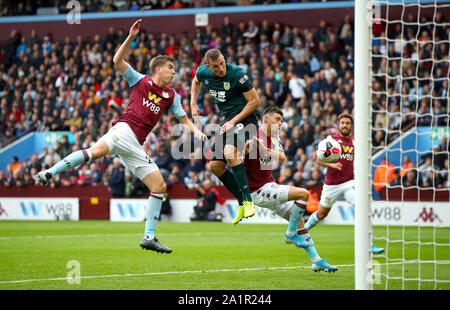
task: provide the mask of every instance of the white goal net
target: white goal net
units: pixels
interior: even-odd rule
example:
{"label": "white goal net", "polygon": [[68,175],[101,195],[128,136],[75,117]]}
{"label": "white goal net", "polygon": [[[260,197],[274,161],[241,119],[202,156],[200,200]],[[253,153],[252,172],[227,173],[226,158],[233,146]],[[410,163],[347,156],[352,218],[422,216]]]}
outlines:
{"label": "white goal net", "polygon": [[376,0],[371,2],[372,11],[371,84],[370,98],[372,115],[370,144],[371,162],[370,173],[372,193],[371,212],[373,243],[385,249],[384,253],[372,256],[372,288],[377,289],[450,289],[450,175],[449,171],[450,131],[449,115],[450,111],[449,87],[450,75],[450,1],[402,0]]}

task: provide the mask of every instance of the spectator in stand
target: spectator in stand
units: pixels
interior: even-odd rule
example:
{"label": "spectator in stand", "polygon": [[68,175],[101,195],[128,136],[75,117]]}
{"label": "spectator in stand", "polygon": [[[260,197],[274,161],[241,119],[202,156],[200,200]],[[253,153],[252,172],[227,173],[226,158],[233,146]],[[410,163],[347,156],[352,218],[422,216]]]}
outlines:
{"label": "spectator in stand", "polygon": [[445,166],[445,161],[450,159],[450,144],[448,140],[444,135],[441,139],[441,143],[438,145],[434,145],[433,149],[435,164],[436,165],[438,170],[443,170]]}
{"label": "spectator in stand", "polygon": [[45,155],[43,164],[46,168],[47,166],[49,167],[53,164],[60,161],[61,159],[60,155],[57,153],[55,147],[50,147],[49,151],[47,155]]}
{"label": "spectator in stand", "polygon": [[182,4],[181,0],[175,0],[169,7],[169,9],[179,9],[183,8],[183,2]]}
{"label": "spectator in stand", "polygon": [[324,179],[322,175],[321,174],[319,169],[314,169],[312,172],[311,177],[306,181],[306,185],[309,189],[310,188],[314,186],[323,185]]}
{"label": "spectator in stand", "polygon": [[422,181],[420,177],[418,175],[416,170],[411,170],[407,172],[407,173],[403,178],[403,187],[406,188],[422,186]]}
{"label": "spectator in stand", "polygon": [[423,186],[425,187],[440,188],[444,187],[444,180],[439,172],[432,170],[431,170],[425,179],[424,183],[423,181]]}
{"label": "spectator in stand", "polygon": [[13,156],[11,166],[11,170],[13,174],[20,170],[20,164],[17,156]]}
{"label": "spectator in stand", "polygon": [[37,153],[33,153],[33,156],[32,154],[30,163],[27,168],[27,172],[30,173],[31,173],[31,169],[36,169],[36,171],[40,171],[42,167],[41,162],[40,164],[39,158]]}
{"label": "spectator in stand", "polygon": [[305,96],[305,89],[307,86],[305,80],[294,74],[294,75],[289,81],[289,89],[291,93],[293,100],[297,101]]}
{"label": "spectator in stand", "polygon": [[380,165],[375,169],[374,177],[373,182],[375,190],[379,192],[380,191],[388,184],[392,181],[393,181],[395,176],[394,177],[395,166],[394,166],[388,161],[387,161],[386,157],[382,157]]}
{"label": "spectator in stand", "polygon": [[103,6],[102,11],[105,12],[114,12],[118,10],[117,6],[114,4],[115,0],[108,0],[108,3],[107,4]]}
{"label": "spectator in stand", "polygon": [[141,8],[139,2],[135,0],[131,1],[129,8],[130,11],[139,11]]}
{"label": "spectator in stand", "polygon": [[390,181],[389,185],[390,187],[401,186],[402,184],[402,177],[400,175],[400,171],[399,169],[395,169],[393,173],[392,181]]}
{"label": "spectator in stand", "polygon": [[22,174],[20,170],[16,170],[13,174],[11,178],[7,179],[7,181],[5,185],[10,186],[22,186],[23,182]]}
{"label": "spectator in stand", "polygon": [[4,172],[0,170],[0,186],[5,185],[6,185],[7,181],[6,183],[5,173]]}
{"label": "spectator in stand", "polygon": [[142,7],[139,9],[142,11],[146,10],[150,10],[152,9],[154,5],[152,1],[153,0],[144,0]]}
{"label": "spectator in stand", "polygon": [[399,175],[401,176],[399,177],[404,177],[407,173],[410,170],[414,167],[414,163],[410,161],[410,160],[408,156],[405,156],[403,159],[403,163],[404,163],[402,167]]}
{"label": "spectator in stand", "polygon": [[92,162],[89,166],[89,170],[91,171],[92,185],[96,185],[101,184],[102,180],[102,174],[100,170],[98,168],[96,163],[94,162]]}
{"label": "spectator in stand", "polygon": [[82,180],[81,181],[80,179],[78,184],[84,186],[94,185],[94,179],[93,179],[91,170],[87,169],[84,173],[84,176]]}
{"label": "spectator in stand", "polygon": [[57,144],[57,148],[56,151],[60,156],[61,158],[65,158],[67,155],[71,153],[71,150],[72,148],[69,142],[68,141],[68,136],[66,135],[65,134]]}
{"label": "spectator in stand", "polygon": [[109,184],[112,196],[117,198],[121,198],[125,197],[125,167],[121,164],[120,159],[119,157],[114,157],[112,167],[111,165],[109,169],[110,171],[110,177],[108,183]]}
{"label": "spectator in stand", "polygon": [[233,37],[234,33],[234,26],[230,21],[229,16],[225,16],[224,19],[223,23],[221,26],[220,31],[222,38]]}

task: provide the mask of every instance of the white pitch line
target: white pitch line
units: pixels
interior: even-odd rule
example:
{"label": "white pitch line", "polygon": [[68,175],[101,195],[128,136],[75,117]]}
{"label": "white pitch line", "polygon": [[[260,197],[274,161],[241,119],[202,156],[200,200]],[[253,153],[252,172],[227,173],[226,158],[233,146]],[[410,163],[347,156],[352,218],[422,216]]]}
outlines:
{"label": "white pitch line", "polygon": [[[159,272],[150,273],[132,274],[116,274],[108,275],[86,276],[80,276],[79,279],[94,279],[105,278],[122,277],[145,276],[171,275],[178,274],[187,274],[204,273],[227,272],[240,272],[251,271],[270,270],[293,269],[304,269],[311,268],[310,264],[309,266],[290,266],[270,267],[250,268],[232,269],[210,270],[198,270]],[[15,280],[9,281],[0,281],[0,284],[29,283],[30,282],[55,281],[63,281],[68,279],[73,280],[73,278],[65,278],[58,278],[36,279]],[[381,265],[391,265],[410,264],[414,264],[419,262],[411,259],[411,261],[398,262],[384,263]],[[337,265],[337,267],[354,267],[354,264],[346,264],[344,265]],[[449,264],[450,261],[446,260],[447,261],[438,261],[437,264]],[[439,280],[441,282],[449,282],[445,280],[445,281]]]}
{"label": "white pitch line", "polygon": [[[232,269],[210,270],[200,270],[180,271],[158,272],[153,273],[131,274],[115,274],[109,275],[87,276],[80,276],[79,279],[89,279],[106,278],[121,277],[144,276],[152,276],[165,275],[184,274],[206,273],[225,272],[237,272],[252,271],[269,270],[292,269],[302,269],[311,268],[311,266],[285,266],[283,267],[270,267],[250,268]],[[0,284],[27,283],[28,282],[56,281],[73,280],[73,278],[49,278],[47,279],[30,279],[22,280],[4,281],[0,281]],[[352,267],[355,265],[338,265],[338,267]]]}
{"label": "white pitch line", "polygon": [[[85,234],[63,235],[45,235],[13,236],[0,236],[0,240],[26,239],[43,239],[76,238],[91,237],[95,238],[100,237],[120,237],[143,236],[143,234],[139,234]],[[221,235],[228,234],[226,235],[236,234],[257,235],[278,235],[281,233],[272,233],[268,232],[264,233],[254,232],[171,232],[167,233],[158,233],[158,236],[171,235],[205,235],[210,234],[217,235]]]}

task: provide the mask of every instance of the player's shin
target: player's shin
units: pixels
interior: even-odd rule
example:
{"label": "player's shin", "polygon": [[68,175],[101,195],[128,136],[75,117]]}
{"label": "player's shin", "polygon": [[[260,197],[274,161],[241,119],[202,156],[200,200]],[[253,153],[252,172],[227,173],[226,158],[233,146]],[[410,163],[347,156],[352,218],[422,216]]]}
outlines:
{"label": "player's shin", "polygon": [[251,203],[252,199],[250,193],[249,185],[248,184],[246,172],[245,168],[244,163],[241,163],[237,165],[232,167],[233,173],[233,175],[237,184],[239,188],[242,193],[244,202],[245,201],[250,201]]}
{"label": "player's shin", "polygon": [[310,258],[312,262],[316,262],[320,260],[321,260],[321,258],[315,248],[314,243],[307,229],[305,228],[301,228],[303,229],[299,229],[297,232],[300,236],[305,242],[309,243],[309,246],[305,248],[304,248],[307,254]]}
{"label": "player's shin", "polygon": [[74,152],[70,154],[50,168],[49,170],[52,174],[53,176],[58,173],[66,171],[76,167],[79,165],[89,161],[92,160],[92,155],[89,149],[85,149],[87,150],[81,150]]}
{"label": "player's shin", "polygon": [[148,202],[146,210],[146,214],[145,231],[144,236],[155,237],[155,233],[157,224],[160,214],[162,204],[162,200],[164,196],[164,194],[160,193],[151,193]]}
{"label": "player's shin", "polygon": [[299,222],[302,218],[306,209],[306,206],[307,202],[303,201],[295,200],[293,205],[290,211],[289,223],[288,224],[287,232],[285,232],[289,235],[294,235],[297,231],[298,224]]}
{"label": "player's shin", "polygon": [[242,197],[242,193],[239,188],[233,175],[228,169],[226,169],[224,174],[219,177],[219,179],[230,192],[234,196],[235,196],[238,201],[240,206],[241,206],[243,201]]}
{"label": "player's shin", "polygon": [[312,213],[307,222],[305,225],[305,228],[309,230],[316,226],[319,221],[319,219],[317,217],[317,211],[313,213]]}

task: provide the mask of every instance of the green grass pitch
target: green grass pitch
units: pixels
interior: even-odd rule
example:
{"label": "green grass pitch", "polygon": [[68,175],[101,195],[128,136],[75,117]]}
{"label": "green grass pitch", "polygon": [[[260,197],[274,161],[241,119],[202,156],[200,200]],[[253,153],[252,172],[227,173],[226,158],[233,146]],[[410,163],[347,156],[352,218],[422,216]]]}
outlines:
{"label": "green grass pitch", "polygon": [[[310,261],[304,250],[286,245],[282,237],[287,225],[238,224],[201,222],[187,223],[159,222],[156,235],[163,244],[173,249],[172,254],[161,254],[143,250],[138,246],[144,229],[144,223],[114,223],[107,221],[84,221],[77,222],[0,221],[0,290],[55,290],[108,290],[112,289],[137,290],[325,290],[354,290],[354,263],[353,226],[319,225],[310,231],[320,256],[340,268],[336,273],[312,273]],[[387,266],[385,256],[374,256],[377,270],[381,275],[376,279],[375,289],[386,289],[386,274],[390,275],[387,289],[450,289],[450,267],[449,228],[429,229],[410,229],[374,227],[375,236],[388,236],[393,240],[400,238],[405,234],[406,240],[420,240],[423,244],[409,243],[404,246],[395,242],[389,242],[388,252],[391,258],[404,257],[410,262],[406,265],[398,264],[395,259]],[[79,283],[69,283],[66,278],[78,271],[80,276]],[[436,256],[436,260],[447,261],[446,265],[429,263]],[[447,246],[432,246],[427,243],[433,240]],[[376,240],[377,245],[384,248],[387,244],[384,240]],[[424,279],[435,279],[440,281],[418,281],[419,274]],[[403,276],[410,280],[403,281],[395,278]],[[419,257],[422,262],[413,262]]]}

